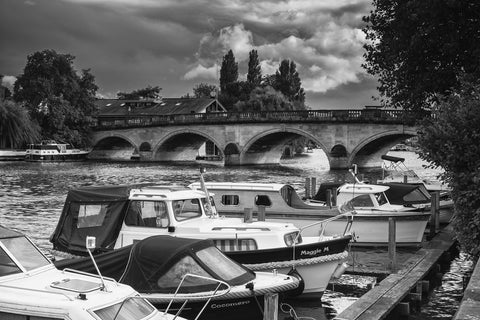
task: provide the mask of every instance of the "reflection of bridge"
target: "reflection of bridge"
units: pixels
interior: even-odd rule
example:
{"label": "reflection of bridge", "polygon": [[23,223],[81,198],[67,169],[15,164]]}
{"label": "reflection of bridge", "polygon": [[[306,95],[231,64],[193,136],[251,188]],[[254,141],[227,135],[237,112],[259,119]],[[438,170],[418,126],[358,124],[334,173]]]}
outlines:
{"label": "reflection of bridge", "polygon": [[125,116],[100,120],[92,137],[94,146],[90,158],[99,159],[128,160],[134,158],[145,161],[194,161],[200,147],[209,140],[217,147],[226,165],[274,164],[279,163],[284,147],[297,138],[304,137],[314,142],[325,152],[332,169],[349,168],[354,162],[361,167],[379,166],[381,155],[385,153],[398,142],[417,134],[413,121],[407,121],[402,110],[321,110],[278,112],[202,113],[190,114],[164,115],[136,115],[132,117]]}

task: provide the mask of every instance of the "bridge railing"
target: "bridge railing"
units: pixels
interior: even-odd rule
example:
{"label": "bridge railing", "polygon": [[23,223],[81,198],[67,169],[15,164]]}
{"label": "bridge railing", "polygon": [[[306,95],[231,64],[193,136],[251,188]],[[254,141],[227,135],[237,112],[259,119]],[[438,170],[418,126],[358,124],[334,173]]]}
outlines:
{"label": "bridge railing", "polygon": [[291,111],[266,111],[244,112],[230,112],[198,113],[167,115],[133,115],[135,114],[120,116],[99,116],[97,120],[96,130],[103,130],[132,127],[158,126],[200,124],[250,123],[261,123],[276,122],[280,123],[299,122],[366,122],[389,123],[406,123],[405,112],[401,110],[367,109],[356,109],[354,110],[313,110]]}

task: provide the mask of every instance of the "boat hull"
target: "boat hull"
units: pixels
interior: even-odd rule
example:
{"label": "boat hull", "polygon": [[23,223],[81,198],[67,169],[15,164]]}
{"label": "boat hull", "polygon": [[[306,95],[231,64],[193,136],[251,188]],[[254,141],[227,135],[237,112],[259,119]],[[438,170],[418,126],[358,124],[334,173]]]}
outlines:
{"label": "boat hull", "polygon": [[75,153],[67,154],[63,153],[53,154],[28,154],[24,157],[26,161],[35,162],[57,162],[78,161],[82,161],[86,160],[89,153],[90,152],[78,152],[80,153]]}

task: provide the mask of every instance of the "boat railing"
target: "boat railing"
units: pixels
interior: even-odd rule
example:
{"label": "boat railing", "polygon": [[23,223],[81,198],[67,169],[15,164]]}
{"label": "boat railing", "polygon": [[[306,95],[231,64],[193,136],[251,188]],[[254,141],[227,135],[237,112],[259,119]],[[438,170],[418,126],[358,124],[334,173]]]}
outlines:
{"label": "boat railing", "polygon": [[48,295],[53,295],[62,296],[69,300],[69,301],[73,301],[77,299],[72,297],[71,297],[66,294],[59,292],[50,291],[41,289],[29,288],[20,287],[1,284],[0,283],[0,288],[4,288],[16,290],[22,290],[30,292],[35,292],[42,293]]}
{"label": "boat railing", "polygon": [[321,225],[321,228],[319,234],[320,238],[323,237],[325,229],[328,223],[339,219],[345,217],[347,218],[346,226],[342,235],[346,235],[350,231],[353,220],[353,216],[357,213],[353,210],[353,211],[344,212],[332,217],[309,224],[300,228],[300,232],[297,236],[297,238],[301,235],[303,231],[309,228],[316,226]]}
{"label": "boat railing", "polygon": [[[202,295],[203,298],[207,298],[207,300],[197,315],[195,319],[196,320],[198,319],[212,299],[215,298],[220,297],[226,294],[231,291],[231,286],[227,283],[221,280],[209,277],[202,276],[194,274],[186,273],[182,278],[179,284],[176,289],[173,297],[170,301],[167,307],[164,312],[165,316],[167,314],[172,304],[176,300],[184,298],[184,296],[180,297],[179,291],[181,288],[185,280],[190,277],[200,279],[206,280],[218,283],[218,284],[211,294],[206,295]],[[178,317],[185,307],[189,300],[185,299],[185,300],[175,315],[174,319]],[[224,289],[219,289],[223,286],[227,287]],[[194,297],[199,297],[198,295]]]}

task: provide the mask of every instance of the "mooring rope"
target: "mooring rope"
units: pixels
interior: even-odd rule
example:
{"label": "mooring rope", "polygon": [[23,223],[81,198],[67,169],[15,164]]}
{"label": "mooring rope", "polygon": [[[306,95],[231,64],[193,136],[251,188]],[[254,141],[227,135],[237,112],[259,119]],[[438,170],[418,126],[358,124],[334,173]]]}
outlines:
{"label": "mooring rope", "polygon": [[[293,307],[290,305],[286,303],[280,303],[280,310],[284,313],[289,314],[292,319],[296,320],[305,319],[316,320],[315,318],[311,317],[298,317]],[[285,310],[285,307],[288,307],[288,310]]]}
{"label": "mooring rope", "polygon": [[267,270],[272,269],[290,268],[299,266],[317,264],[336,260],[340,260],[344,259],[348,257],[348,251],[343,251],[343,252],[335,254],[328,255],[311,258],[301,259],[297,260],[279,261],[265,263],[251,264],[243,264],[245,266],[253,271]]}

